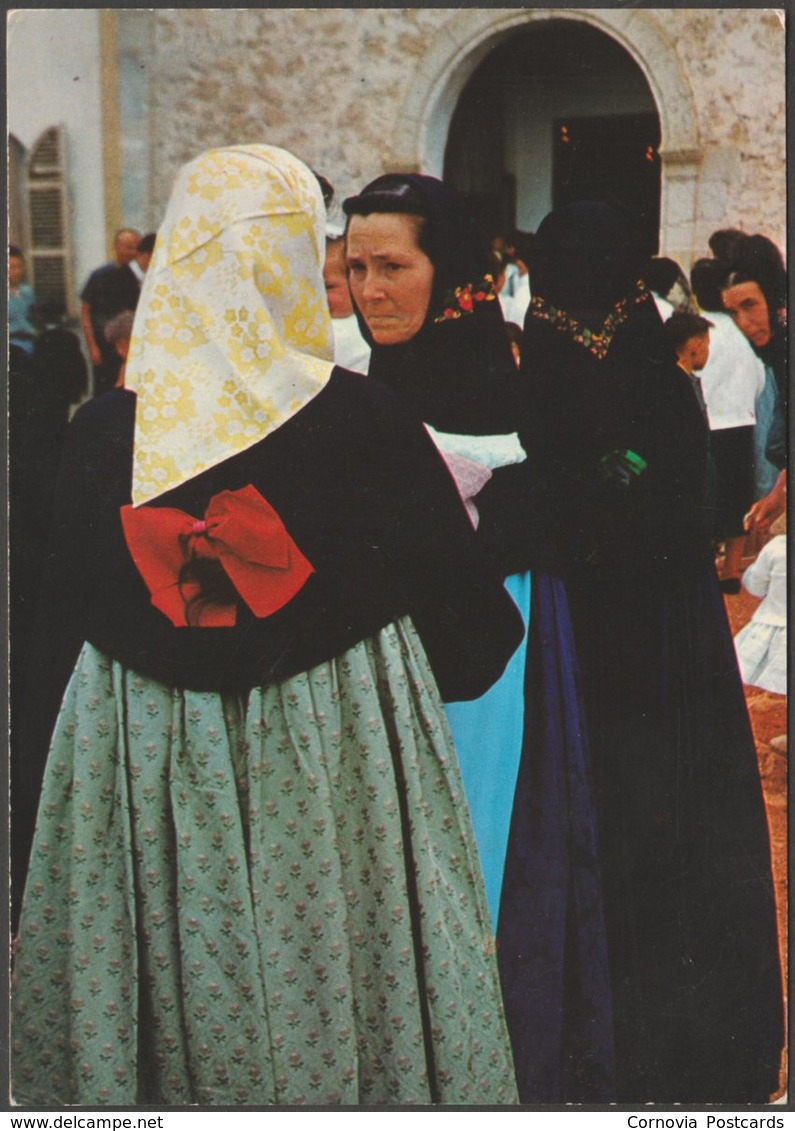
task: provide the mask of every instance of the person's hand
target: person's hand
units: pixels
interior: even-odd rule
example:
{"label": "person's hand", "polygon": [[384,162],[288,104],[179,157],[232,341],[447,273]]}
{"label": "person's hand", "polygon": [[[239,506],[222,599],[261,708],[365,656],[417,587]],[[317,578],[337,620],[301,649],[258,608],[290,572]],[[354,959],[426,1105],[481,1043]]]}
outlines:
{"label": "person's hand", "polygon": [[769,494],[755,503],[744,519],[744,528],[747,532],[756,531],[766,533],[773,522],[786,508],[787,491],[786,486],[786,471],[782,471]]}
{"label": "person's hand", "polygon": [[102,353],[97,345],[89,346],[89,351],[92,364],[95,366],[99,366],[102,362]]}

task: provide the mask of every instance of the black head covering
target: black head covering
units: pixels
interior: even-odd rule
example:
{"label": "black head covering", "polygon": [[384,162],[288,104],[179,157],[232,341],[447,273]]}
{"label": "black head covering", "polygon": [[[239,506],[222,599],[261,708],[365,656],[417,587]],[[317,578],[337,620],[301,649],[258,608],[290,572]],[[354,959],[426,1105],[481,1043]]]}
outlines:
{"label": "black head covering", "polygon": [[720,292],[726,277],[726,265],[718,260],[706,257],[697,260],[691,268],[690,279],[692,291],[701,309],[710,312],[720,312],[725,313]]}
{"label": "black head covering", "polygon": [[781,252],[771,240],[764,236],[756,234],[737,239],[727,259],[728,273],[743,275],[745,281],[755,281],[764,294],[772,315],[785,306],[787,299],[787,279],[786,270]]}
{"label": "black head covering", "polygon": [[[499,434],[518,430],[519,382],[499,303],[485,277],[487,266],[486,250],[480,247],[475,227],[459,194],[434,177],[415,174],[389,174],[372,181],[358,196],[347,199],[342,206],[347,216],[389,212],[421,216],[424,220],[419,243],[434,265],[434,282],[428,314],[423,326],[411,341],[390,347],[376,344],[360,312],[356,310],[362,333],[372,350],[369,373],[409,399],[424,421],[443,431],[471,434]],[[450,313],[461,309],[455,297],[455,289],[469,286],[484,299],[472,303],[472,311],[453,318]]]}
{"label": "black head covering", "polygon": [[781,470],[787,465],[788,361],[786,304],[787,300],[787,274],[782,254],[776,245],[766,236],[731,232],[731,241],[715,245],[714,235],[709,242],[714,251],[722,251],[724,257],[714,259],[714,271],[722,289],[748,282],[756,283],[764,295],[767,304],[771,335],[770,339],[763,347],[749,341],[750,346],[775,376],[777,395],[773,421],[768,436],[765,453],[768,460]]}
{"label": "black head covering", "polygon": [[666,298],[677,282],[687,287],[687,283],[681,265],[669,257],[659,256],[653,256],[646,263],[643,269],[643,276],[648,287],[662,298]]}
{"label": "black head covering", "polygon": [[639,242],[630,218],[621,211],[597,202],[576,202],[551,212],[543,221],[537,232],[530,270],[533,294],[543,295],[546,301],[593,327],[601,323],[615,303],[627,296],[633,284],[638,280],[645,260],[639,250]]}
{"label": "black head covering", "polygon": [[553,211],[539,227],[531,272],[533,298],[526,318],[521,370],[527,386],[528,410],[525,444],[533,475],[549,487],[549,525],[558,531],[559,568],[601,565],[610,570],[660,568],[705,546],[703,499],[706,465],[706,427],[688,379],[678,365],[651,296],[638,274],[643,262],[633,225],[624,214],[604,204],[581,202]]}
{"label": "black head covering", "polygon": [[772,339],[764,346],[758,347],[751,343],[752,347],[765,364],[773,368],[781,392],[786,388],[786,317],[784,313],[787,301],[787,273],[781,253],[774,243],[764,235],[747,235],[736,240],[725,263],[726,275],[723,287],[754,281],[763,293],[768,307]]}

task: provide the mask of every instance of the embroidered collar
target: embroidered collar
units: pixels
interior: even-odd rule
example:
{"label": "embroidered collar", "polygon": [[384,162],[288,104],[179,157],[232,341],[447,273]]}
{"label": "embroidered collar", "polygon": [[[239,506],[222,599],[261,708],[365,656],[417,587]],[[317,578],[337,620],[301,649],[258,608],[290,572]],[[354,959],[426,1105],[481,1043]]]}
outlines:
{"label": "embroidered collar", "polygon": [[566,313],[537,295],[532,298],[529,309],[532,317],[547,322],[557,330],[566,334],[571,340],[585,348],[600,360],[605,358],[618,328],[626,322],[633,308],[649,300],[651,294],[643,282],[639,280],[632,292],[615,305],[598,331],[593,331]]}

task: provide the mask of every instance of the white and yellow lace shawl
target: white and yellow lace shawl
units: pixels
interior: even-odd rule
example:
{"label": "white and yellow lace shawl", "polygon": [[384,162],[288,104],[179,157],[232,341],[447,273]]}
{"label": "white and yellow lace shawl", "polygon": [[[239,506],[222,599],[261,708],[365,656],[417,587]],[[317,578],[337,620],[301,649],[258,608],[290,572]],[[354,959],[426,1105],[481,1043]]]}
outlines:
{"label": "white and yellow lace shawl", "polygon": [[310,170],[286,150],[264,145],[244,145],[208,151],[183,167],[178,174],[142,290],[126,372],[126,385],[137,393],[132,502],[139,506],[259,441],[287,421],[323,389],[333,366],[333,341],[322,273],[325,250],[325,213],[319,185]]}

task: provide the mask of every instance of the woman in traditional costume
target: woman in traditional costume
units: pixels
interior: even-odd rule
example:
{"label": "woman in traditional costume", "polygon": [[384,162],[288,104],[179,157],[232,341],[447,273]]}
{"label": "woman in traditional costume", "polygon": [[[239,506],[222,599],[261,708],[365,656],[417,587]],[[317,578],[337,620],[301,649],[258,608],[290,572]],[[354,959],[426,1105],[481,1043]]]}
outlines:
{"label": "woman in traditional costume", "polygon": [[[389,390],[332,366],[330,325],[323,287],[324,211],[318,182],[303,164],[278,147],[241,146],[207,152],[179,172],[138,308],[124,388],[85,405],[72,424],[57,493],[34,714],[40,739],[54,724],[24,902],[14,976],[12,1072],[15,1101],[22,1104],[507,1104],[517,1099],[488,917],[473,835],[441,699],[480,696],[499,675],[521,637],[521,621],[501,585],[485,572],[455,486],[424,428]],[[36,792],[35,725],[31,724],[30,794]]]}
{"label": "woman in traditional costume", "polygon": [[392,174],[378,178],[346,202],[348,278],[364,335],[372,347],[369,375],[390,386],[431,430],[477,516],[480,544],[523,614],[528,635],[498,683],[477,701],[447,705],[481,857],[492,918],[498,933],[498,959],[522,1102],[606,1101],[612,1097],[612,1029],[588,753],[565,590],[558,579],[542,569],[546,531],[536,521],[524,487],[524,452],[516,434],[522,420],[521,388],[500,308],[470,219],[458,193],[431,176]]}
{"label": "woman in traditional costume", "polygon": [[593,759],[616,1043],[617,1101],[622,1102],[765,1102],[777,1088],[782,1038],[782,992],[768,834],[754,743],[711,549],[708,518],[698,487],[706,475],[707,428],[684,373],[678,368],[651,297],[640,278],[636,240],[625,216],[603,205],[582,203],[555,210],[539,227],[532,273],[533,296],[526,323],[521,362],[529,398],[524,436],[534,505],[546,508],[553,560],[566,582],[583,682]]}

